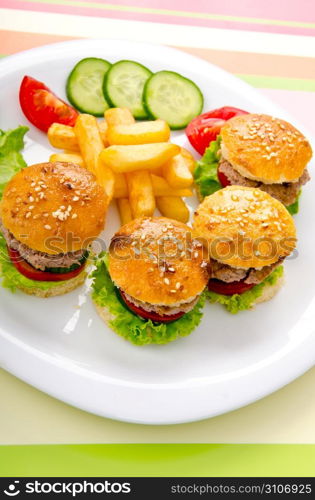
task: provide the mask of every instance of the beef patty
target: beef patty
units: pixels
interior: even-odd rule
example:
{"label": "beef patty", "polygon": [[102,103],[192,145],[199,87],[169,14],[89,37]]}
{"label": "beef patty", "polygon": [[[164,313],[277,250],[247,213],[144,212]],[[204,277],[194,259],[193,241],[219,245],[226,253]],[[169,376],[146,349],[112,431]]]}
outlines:
{"label": "beef patty", "polygon": [[53,255],[37,251],[30,248],[16,239],[4,226],[0,218],[0,229],[7,243],[8,247],[18,251],[22,258],[35,268],[43,271],[47,268],[68,268],[75,264],[80,265],[80,262],[84,256],[86,250],[81,250],[74,252],[64,253]]}
{"label": "beef patty", "polygon": [[247,284],[253,284],[255,285],[261,283],[265,278],[271,274],[273,270],[279,266],[283,261],[285,259],[279,259],[277,262],[271,265],[262,267],[261,269],[249,268],[251,269],[235,268],[230,266],[219,262],[215,260],[212,260],[211,267],[211,278],[217,279],[228,283],[245,280],[243,281]]}
{"label": "beef patty", "polygon": [[252,187],[256,187],[266,192],[287,206],[291,205],[297,200],[301,187],[311,179],[307,169],[305,169],[301,177],[295,182],[276,184],[265,184],[261,182],[252,180],[245,177],[238,173],[228,161],[223,158],[221,158],[218,168],[220,172],[224,174],[232,185],[236,185]]}

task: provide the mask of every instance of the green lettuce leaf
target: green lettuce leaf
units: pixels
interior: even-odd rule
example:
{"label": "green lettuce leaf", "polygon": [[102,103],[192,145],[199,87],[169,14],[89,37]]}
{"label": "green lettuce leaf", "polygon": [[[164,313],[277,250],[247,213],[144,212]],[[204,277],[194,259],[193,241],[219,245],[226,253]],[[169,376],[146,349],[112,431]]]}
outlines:
{"label": "green lettuce leaf", "polygon": [[206,150],[202,158],[198,161],[194,172],[194,176],[195,182],[198,186],[198,190],[202,198],[212,194],[218,190],[222,188],[217,176],[217,171],[219,160],[218,152],[220,148],[221,138],[219,135],[216,140],[211,142],[209,146]]}
{"label": "green lettuce leaf", "polygon": [[17,172],[27,165],[20,152],[24,146],[24,136],[28,129],[27,127],[21,126],[13,130],[9,130],[5,132],[1,130],[0,133],[0,199],[2,198],[3,192],[6,184]]}
{"label": "green lettuce leaf", "polygon": [[206,296],[211,303],[219,303],[225,306],[228,311],[233,314],[246,310],[250,309],[253,305],[257,298],[261,296],[266,286],[271,286],[275,284],[282,275],[283,277],[284,270],[283,266],[278,266],[261,284],[255,285],[252,289],[247,291],[242,294],[235,294],[231,296],[224,295],[220,294],[207,290],[205,293]]}
{"label": "green lettuce leaf", "polygon": [[300,197],[302,193],[302,190],[300,190],[297,200],[292,204],[286,207],[288,211],[291,215],[296,215],[299,211],[299,205]]}
{"label": "green lettuce leaf", "polygon": [[169,324],[156,324],[149,320],[144,320],[139,317],[128,309],[125,306],[118,297],[117,290],[110,277],[108,270],[108,254],[102,253],[96,261],[96,268],[91,275],[93,279],[92,292],[92,297],[95,303],[101,307],[106,307],[108,311],[113,318],[109,322],[112,329],[118,334],[127,340],[137,345],[152,344],[164,344],[190,334],[199,323],[202,317],[202,309],[206,298],[202,295],[193,310],[187,313],[181,318]]}
{"label": "green lettuce leaf", "polygon": [[17,270],[12,263],[8,254],[6,242],[1,232],[0,235],[0,274],[2,278],[2,286],[9,289],[13,292],[15,292],[17,288],[26,288],[30,289],[34,288],[42,290],[47,290],[66,283],[66,281],[51,282],[41,281],[35,281],[27,278],[20,273]]}

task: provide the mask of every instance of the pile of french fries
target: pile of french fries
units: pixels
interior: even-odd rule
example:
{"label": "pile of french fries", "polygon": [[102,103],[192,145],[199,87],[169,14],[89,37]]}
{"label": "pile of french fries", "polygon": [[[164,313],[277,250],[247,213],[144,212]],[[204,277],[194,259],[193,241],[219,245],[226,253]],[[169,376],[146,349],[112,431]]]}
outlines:
{"label": "pile of french fries", "polygon": [[50,161],[73,162],[85,167],[95,174],[98,182],[105,190],[109,202],[116,199],[122,225],[140,216],[153,216],[156,206],[162,215],[184,222],[189,220],[189,211],[182,197],[192,196],[193,173],[195,166],[195,160],[189,151],[169,142],[170,132],[168,124],[162,120],[136,122],[127,108],[113,108],[105,111],[104,120],[98,122],[94,116],[86,114],[80,114],[74,127],[55,123],[48,129],[48,138],[51,145],[64,151],[50,156]]}

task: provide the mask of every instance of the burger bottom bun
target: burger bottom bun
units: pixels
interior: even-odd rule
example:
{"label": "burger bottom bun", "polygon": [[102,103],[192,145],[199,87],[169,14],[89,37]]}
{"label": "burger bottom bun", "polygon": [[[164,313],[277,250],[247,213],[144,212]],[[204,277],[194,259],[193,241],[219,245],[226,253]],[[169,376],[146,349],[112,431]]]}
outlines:
{"label": "burger bottom bun", "polygon": [[285,280],[283,275],[276,282],[275,284],[271,285],[267,285],[264,287],[262,295],[257,298],[253,303],[251,306],[252,308],[257,304],[265,302],[271,300],[277,293],[283,285]]}
{"label": "burger bottom bun", "polygon": [[63,295],[68,293],[74,290],[83,284],[88,273],[84,270],[77,276],[73,278],[59,284],[57,281],[55,286],[47,290],[43,290],[39,288],[34,287],[30,289],[30,288],[19,286],[18,287],[20,290],[29,295],[33,295],[40,298],[46,298]]}

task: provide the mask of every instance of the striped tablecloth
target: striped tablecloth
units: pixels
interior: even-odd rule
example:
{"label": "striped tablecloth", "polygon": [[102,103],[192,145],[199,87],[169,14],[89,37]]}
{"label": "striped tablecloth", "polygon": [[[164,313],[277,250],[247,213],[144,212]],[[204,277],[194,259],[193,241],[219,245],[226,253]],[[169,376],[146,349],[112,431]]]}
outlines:
{"label": "striped tablecloth", "polygon": [[[120,0],[110,3],[105,1],[55,0],[0,0],[0,55],[4,57],[19,51],[46,44],[77,38],[117,38],[170,45],[205,59],[242,78],[293,114],[315,136],[314,112],[315,106],[315,0],[196,0],[190,3],[179,0]],[[0,414],[0,443],[5,444],[77,442],[288,442],[315,442],[315,400],[314,396],[315,368],[301,378],[275,394],[246,408],[201,423],[159,428],[130,425],[99,418],[69,407],[37,391],[4,372],[0,373],[0,385],[2,401],[6,402]]]}

